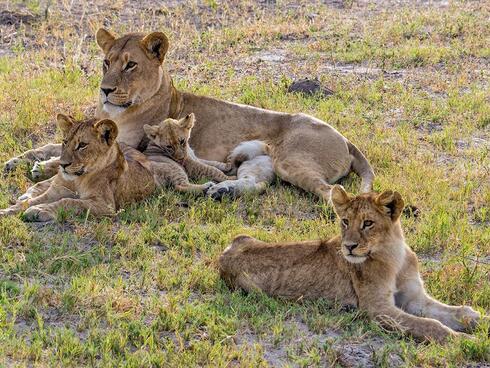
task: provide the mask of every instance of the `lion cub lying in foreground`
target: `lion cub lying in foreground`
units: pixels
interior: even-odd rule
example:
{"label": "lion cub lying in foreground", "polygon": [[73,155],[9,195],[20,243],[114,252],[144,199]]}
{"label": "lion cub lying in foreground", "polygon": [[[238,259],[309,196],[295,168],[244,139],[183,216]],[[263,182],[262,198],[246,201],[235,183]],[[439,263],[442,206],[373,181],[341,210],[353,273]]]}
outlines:
{"label": "lion cub lying in foreground", "polygon": [[118,132],[116,124],[111,120],[106,119],[99,121],[92,119],[81,121],[76,121],[70,117],[59,114],[56,119],[63,136],[63,143],[58,174],[52,178],[37,184],[29,189],[16,204],[4,210],[0,211],[0,215],[8,215],[23,212],[26,220],[35,221],[47,221],[55,219],[57,212],[61,209],[73,211],[77,213],[87,210],[94,215],[111,215],[124,204],[142,199],[150,195],[156,188],[150,161],[140,152],[128,146],[115,142]]}
{"label": "lion cub lying in foreground", "polygon": [[209,178],[217,182],[236,179],[236,177],[224,175],[223,171],[228,171],[232,168],[230,164],[226,164],[221,162],[204,160],[197,158],[188,142],[195,122],[195,115],[192,113],[179,120],[168,118],[156,126],[144,125],[144,130],[149,140],[149,144],[144,153],[152,162],[158,162],[160,165],[154,165],[156,178],[160,185],[171,183],[178,191],[206,192],[214,183],[210,182],[202,185],[194,184],[189,183],[189,177],[196,179]]}
{"label": "lion cub lying in foreground", "polygon": [[345,305],[354,305],[367,312],[370,317],[378,320],[388,327],[395,327],[418,338],[431,339],[442,342],[451,336],[458,336],[460,331],[471,330],[480,319],[479,313],[467,306],[451,306],[441,303],[427,295],[418,268],[417,257],[405,242],[399,219],[404,203],[399,193],[388,191],[381,194],[369,193],[355,197],[346,193],[341,186],[335,185],[330,196],[336,212],[341,221],[341,235],[326,241],[310,241],[272,244],[263,242],[247,236],[238,236],[219,258],[220,274],[229,285],[247,290],[259,289],[270,295],[294,299],[305,298],[325,298],[337,301]]}

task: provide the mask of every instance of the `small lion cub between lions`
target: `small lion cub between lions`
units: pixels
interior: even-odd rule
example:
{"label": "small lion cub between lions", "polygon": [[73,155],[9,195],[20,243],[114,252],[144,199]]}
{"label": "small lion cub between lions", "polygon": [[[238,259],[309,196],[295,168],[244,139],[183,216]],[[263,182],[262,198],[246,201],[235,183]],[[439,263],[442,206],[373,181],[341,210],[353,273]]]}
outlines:
{"label": "small lion cub between lions", "polygon": [[29,221],[46,221],[53,220],[60,209],[72,210],[78,213],[87,210],[94,215],[112,215],[123,204],[140,200],[148,196],[157,188],[150,162],[142,153],[128,146],[115,142],[118,132],[117,126],[112,120],[106,119],[98,121],[94,119],[79,121],[59,113],[56,120],[63,136],[63,141],[58,174],[51,178],[32,186],[13,206],[0,211],[0,216],[24,212],[24,218]]}
{"label": "small lion cub between lions", "polygon": [[368,315],[389,328],[397,328],[419,339],[432,339],[442,343],[450,336],[462,335],[459,331],[470,331],[480,319],[480,314],[468,306],[450,306],[433,299],[426,293],[418,268],[418,258],[405,242],[399,218],[405,203],[398,192],[386,191],[381,194],[371,193],[362,194],[357,197],[347,194],[341,186],[335,184],[331,193],[331,201],[340,220],[341,235],[328,240],[324,240],[271,244],[246,236],[238,236],[219,258],[220,275],[231,286],[251,290],[261,290],[270,295],[292,299],[307,298],[325,298],[338,301],[344,305],[352,305],[366,311]]}
{"label": "small lion cub between lions", "polygon": [[[195,115],[192,113],[179,120],[168,118],[156,126],[144,125],[144,130],[149,140],[148,146],[144,153],[151,161],[161,163],[153,165],[156,177],[160,185],[169,182],[179,191],[205,192],[215,183],[208,183],[201,185],[188,183],[189,177],[196,179],[208,178],[217,182],[236,179],[236,176],[227,176],[222,172],[232,170],[232,165],[221,162],[199,159],[189,145],[189,140],[195,121]],[[167,157],[174,161],[173,165],[169,165]],[[177,164],[181,167],[177,168]]]}

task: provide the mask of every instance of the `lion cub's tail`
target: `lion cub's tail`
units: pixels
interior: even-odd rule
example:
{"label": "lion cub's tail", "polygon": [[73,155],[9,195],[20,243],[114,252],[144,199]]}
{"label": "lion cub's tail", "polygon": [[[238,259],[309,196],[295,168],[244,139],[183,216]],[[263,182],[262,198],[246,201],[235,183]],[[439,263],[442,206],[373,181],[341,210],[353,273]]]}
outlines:
{"label": "lion cub's tail", "polygon": [[351,164],[351,168],[361,179],[361,183],[360,192],[363,193],[372,192],[372,186],[375,175],[373,170],[371,166],[366,158],[363,154],[355,145],[350,142],[347,142],[349,152],[353,159]]}
{"label": "lion cub's tail", "polygon": [[231,163],[235,169],[238,167],[244,162],[250,160],[258,156],[268,154],[268,147],[266,143],[258,140],[254,140],[252,141],[248,141],[242,142],[234,148],[228,157],[227,162]]}

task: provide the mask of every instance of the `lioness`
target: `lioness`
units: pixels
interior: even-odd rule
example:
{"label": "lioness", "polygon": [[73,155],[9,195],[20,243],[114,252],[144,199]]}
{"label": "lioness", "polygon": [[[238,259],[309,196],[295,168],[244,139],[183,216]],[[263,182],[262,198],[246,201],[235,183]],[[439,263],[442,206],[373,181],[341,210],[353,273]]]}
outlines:
{"label": "lioness", "polygon": [[197,157],[192,149],[189,145],[189,140],[195,120],[194,114],[191,114],[179,120],[168,118],[159,124],[154,126],[146,125],[143,128],[149,139],[149,144],[144,153],[152,162],[159,161],[162,155],[171,159],[178,164],[179,170],[172,169],[166,176],[171,178],[171,183],[178,189],[189,189],[195,191],[206,191],[213,183],[208,183],[211,185],[202,185],[190,184],[188,181],[188,176],[194,179],[198,179],[207,178],[219,182],[236,179],[236,177],[224,175],[223,171],[229,171],[232,166],[221,162],[202,160]]}
{"label": "lioness", "polygon": [[101,120],[93,119],[77,121],[60,113],[57,117],[57,122],[63,136],[63,142],[59,164],[59,173],[54,177],[37,184],[33,187],[23,196],[23,200],[8,208],[0,211],[0,215],[10,215],[25,211],[24,216],[27,221],[49,221],[54,219],[60,209],[73,211],[77,213],[87,210],[94,215],[109,215],[114,214],[115,210],[124,204],[142,199],[151,194],[156,188],[150,161],[140,152],[128,146],[115,142],[118,132],[117,126],[113,121],[106,119]]}
{"label": "lioness", "polygon": [[451,336],[455,336],[474,327],[481,315],[468,306],[451,306],[441,303],[427,295],[418,268],[417,257],[405,242],[399,218],[405,203],[398,192],[386,191],[381,194],[369,193],[355,197],[347,194],[341,186],[335,185],[332,190],[331,198],[335,211],[340,219],[341,235],[325,241],[311,241],[271,244],[246,236],[238,236],[219,258],[220,274],[229,285],[247,290],[259,289],[270,295],[294,299],[305,298],[325,298],[338,301],[343,304],[356,306],[389,327],[396,327],[418,338],[431,339],[442,342]]}
{"label": "lioness", "polygon": [[[177,119],[192,112],[196,113],[196,125],[190,142],[198,157],[209,160],[224,161],[233,148],[243,141],[259,140],[269,144],[275,173],[282,179],[328,200],[331,184],[352,171],[356,172],[361,178],[361,192],[370,192],[374,176],[373,170],[362,153],[333,127],[309,115],[282,113],[178,91],[173,85],[172,80],[163,63],[169,44],[166,34],[155,32],[149,34],[131,33],[118,38],[102,28],[97,31],[96,39],[105,56],[103,63],[103,75],[96,115],[98,119],[109,118],[116,122],[120,133],[117,140],[137,148],[144,135],[143,125],[155,125],[169,117]],[[50,145],[30,151],[7,162],[6,169],[10,170],[23,160],[31,161],[44,160],[60,155],[61,145]],[[57,159],[39,165],[35,165],[33,175],[39,178],[43,172],[48,176],[57,172]]]}

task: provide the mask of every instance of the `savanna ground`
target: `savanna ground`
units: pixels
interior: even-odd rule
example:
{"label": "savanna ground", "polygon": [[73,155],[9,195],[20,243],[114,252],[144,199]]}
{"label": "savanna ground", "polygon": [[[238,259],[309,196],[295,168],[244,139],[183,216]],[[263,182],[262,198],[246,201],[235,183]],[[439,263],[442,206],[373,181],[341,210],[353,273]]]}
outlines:
{"label": "savanna ground", "polygon": [[[395,189],[420,210],[420,216],[402,218],[408,241],[421,258],[423,275],[430,294],[447,303],[472,305],[484,313],[490,311],[490,91],[490,3],[482,2],[327,1],[323,2],[253,1],[161,2],[146,0],[126,2],[82,1],[0,1],[0,162],[31,147],[60,139],[53,120],[58,111],[83,116],[97,99],[102,59],[93,37],[101,24],[116,32],[164,30],[172,41],[166,62],[181,89],[276,110],[309,113],[332,124],[364,151],[377,172],[376,190]],[[60,213],[59,222],[43,225],[26,224],[19,218],[0,219],[0,364],[7,366],[160,366],[164,367],[357,366],[490,367],[489,324],[481,325],[474,340],[453,341],[447,345],[421,344],[382,329],[355,311],[345,311],[326,301],[296,303],[228,290],[217,274],[216,259],[235,234],[248,233],[268,241],[330,237],[338,231],[330,208],[311,195],[277,181],[263,196],[216,202],[163,190],[144,202],[124,209],[115,219],[95,219]],[[4,207],[30,184],[25,166],[0,179],[0,205]],[[334,95],[307,97],[286,92],[292,80],[318,77],[323,85],[334,90]],[[356,191],[360,181],[353,175],[342,182],[350,191]]]}

